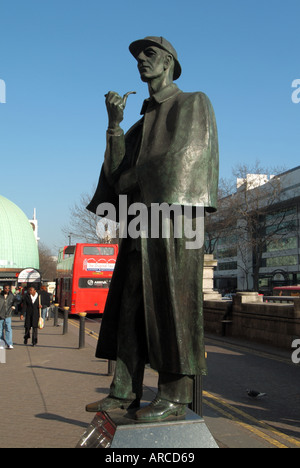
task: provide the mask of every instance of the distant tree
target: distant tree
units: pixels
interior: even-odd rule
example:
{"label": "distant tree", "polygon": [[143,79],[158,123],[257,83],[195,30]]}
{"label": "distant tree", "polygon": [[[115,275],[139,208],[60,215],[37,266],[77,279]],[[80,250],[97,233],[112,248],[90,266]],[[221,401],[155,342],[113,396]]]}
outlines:
{"label": "distant tree", "polygon": [[42,243],[39,243],[39,252],[40,268],[39,268],[41,275],[42,279],[52,281],[56,278],[56,260],[52,253],[50,249]]}
{"label": "distant tree", "polygon": [[68,224],[62,227],[62,231],[66,237],[70,239],[72,244],[75,240],[76,242],[93,243],[117,243],[118,241],[117,236],[115,236],[115,231],[118,235],[118,229],[116,224],[109,220],[104,218],[101,218],[87,210],[86,207],[89,204],[92,197],[91,194],[86,193],[82,193],[79,198],[79,201],[74,203],[70,210],[70,219]]}
{"label": "distant tree", "polygon": [[205,225],[206,234],[205,251],[206,254],[213,254],[220,238],[227,236],[228,232],[233,224],[230,199],[234,190],[233,187],[232,181],[227,179],[222,178],[219,183],[218,204],[218,210],[217,214],[206,214]]}
{"label": "distant tree", "polygon": [[251,275],[253,280],[253,287],[255,291],[259,291],[259,273],[262,263],[263,255],[272,243],[281,241],[287,233],[295,230],[295,220],[282,200],[282,186],[279,174],[283,172],[282,167],[271,171],[272,176],[266,177],[271,172],[261,167],[260,163],[256,163],[255,167],[251,168],[246,165],[239,165],[233,170],[233,174],[238,184],[233,190],[233,184],[223,182],[221,186],[222,190],[219,202],[219,211],[215,214],[209,216],[207,226],[207,237],[216,241],[207,241],[207,245],[214,251],[220,237],[230,237],[235,240],[235,246],[239,261],[238,267],[244,271],[247,283]]}
{"label": "distant tree", "polygon": [[[237,247],[241,257],[240,267],[244,270],[246,278],[251,274],[253,279],[253,287],[255,291],[259,291],[259,271],[262,265],[263,254],[267,251],[271,243],[277,242],[286,237],[287,232],[291,232],[295,230],[294,216],[289,216],[290,211],[285,205],[282,200],[282,193],[283,189],[281,180],[278,175],[283,172],[282,169],[273,169],[270,177],[266,180],[265,175],[271,173],[258,164],[251,172],[246,165],[238,167],[234,173],[241,184],[234,197],[232,197],[232,210],[237,218],[236,229]],[[247,179],[247,174],[255,174],[254,178]]]}

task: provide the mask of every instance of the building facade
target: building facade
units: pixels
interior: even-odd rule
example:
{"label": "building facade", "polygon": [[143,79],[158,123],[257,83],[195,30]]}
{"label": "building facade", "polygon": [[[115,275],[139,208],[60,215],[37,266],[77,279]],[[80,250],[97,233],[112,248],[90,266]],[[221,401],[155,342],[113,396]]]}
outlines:
{"label": "building facade", "polygon": [[250,174],[244,179],[237,179],[237,192],[225,199],[220,200],[221,209],[211,220],[209,229],[214,231],[214,237],[210,232],[210,237],[214,239],[213,252],[218,264],[215,274],[215,288],[223,292],[233,292],[237,290],[258,290],[269,295],[275,286],[300,284],[300,237],[299,232],[300,210],[300,166],[274,177],[272,176]]}

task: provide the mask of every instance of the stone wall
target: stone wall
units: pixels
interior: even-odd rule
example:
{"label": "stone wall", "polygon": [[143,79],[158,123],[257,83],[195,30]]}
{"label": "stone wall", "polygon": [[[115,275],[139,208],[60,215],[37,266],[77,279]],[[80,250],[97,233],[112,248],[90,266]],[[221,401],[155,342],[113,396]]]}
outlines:
{"label": "stone wall", "polygon": [[210,301],[204,301],[204,315],[205,331],[210,333],[242,338],[283,348],[291,349],[291,345],[294,339],[300,338],[300,298],[295,298],[293,302],[288,304],[263,303],[263,298],[254,293],[247,294],[243,293],[235,297],[233,302],[220,300]]}

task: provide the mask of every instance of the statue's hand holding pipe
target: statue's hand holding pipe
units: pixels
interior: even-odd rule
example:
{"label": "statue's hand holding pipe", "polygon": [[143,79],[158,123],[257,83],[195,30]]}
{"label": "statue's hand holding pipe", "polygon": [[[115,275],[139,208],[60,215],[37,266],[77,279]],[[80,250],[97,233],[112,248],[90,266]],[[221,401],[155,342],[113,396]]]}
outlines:
{"label": "statue's hand holding pipe", "polygon": [[127,92],[122,98],[118,93],[110,91],[105,96],[106,100],[106,104],[108,115],[108,121],[109,119],[108,127],[112,130],[116,130],[120,129],[120,124],[124,117],[124,110],[126,105],[127,99],[130,94],[136,94],[136,92]]}

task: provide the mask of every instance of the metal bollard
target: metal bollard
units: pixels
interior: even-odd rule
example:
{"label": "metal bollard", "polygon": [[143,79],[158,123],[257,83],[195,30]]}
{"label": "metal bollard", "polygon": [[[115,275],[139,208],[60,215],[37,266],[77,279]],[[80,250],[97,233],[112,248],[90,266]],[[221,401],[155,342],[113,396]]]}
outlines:
{"label": "metal bollard", "polygon": [[115,370],[116,362],[111,360],[108,360],[108,376],[112,376],[114,374]]}
{"label": "metal bollard", "polygon": [[63,335],[67,334],[68,332],[68,319],[69,311],[69,307],[64,307],[64,314],[63,331]]}
{"label": "metal bollard", "polygon": [[1,363],[5,364],[6,362],[6,354],[5,343],[4,341],[0,339],[0,363]]}
{"label": "metal bollard", "polygon": [[54,318],[53,326],[56,327],[58,326],[58,311],[59,303],[55,303]]}
{"label": "metal bollard", "polygon": [[195,375],[194,377],[193,390],[193,400],[189,407],[193,412],[202,417],[203,416],[202,399],[203,390],[202,379],[202,375]]}
{"label": "metal bollard", "polygon": [[79,349],[81,349],[85,347],[85,318],[87,314],[85,313],[79,313],[80,321],[79,338]]}
{"label": "metal bollard", "polygon": [[[193,400],[191,404],[189,404],[189,408],[194,412],[201,417],[203,417],[203,376],[201,375],[196,375],[194,376],[193,389]],[[207,354],[205,351],[205,359],[207,359]]]}

